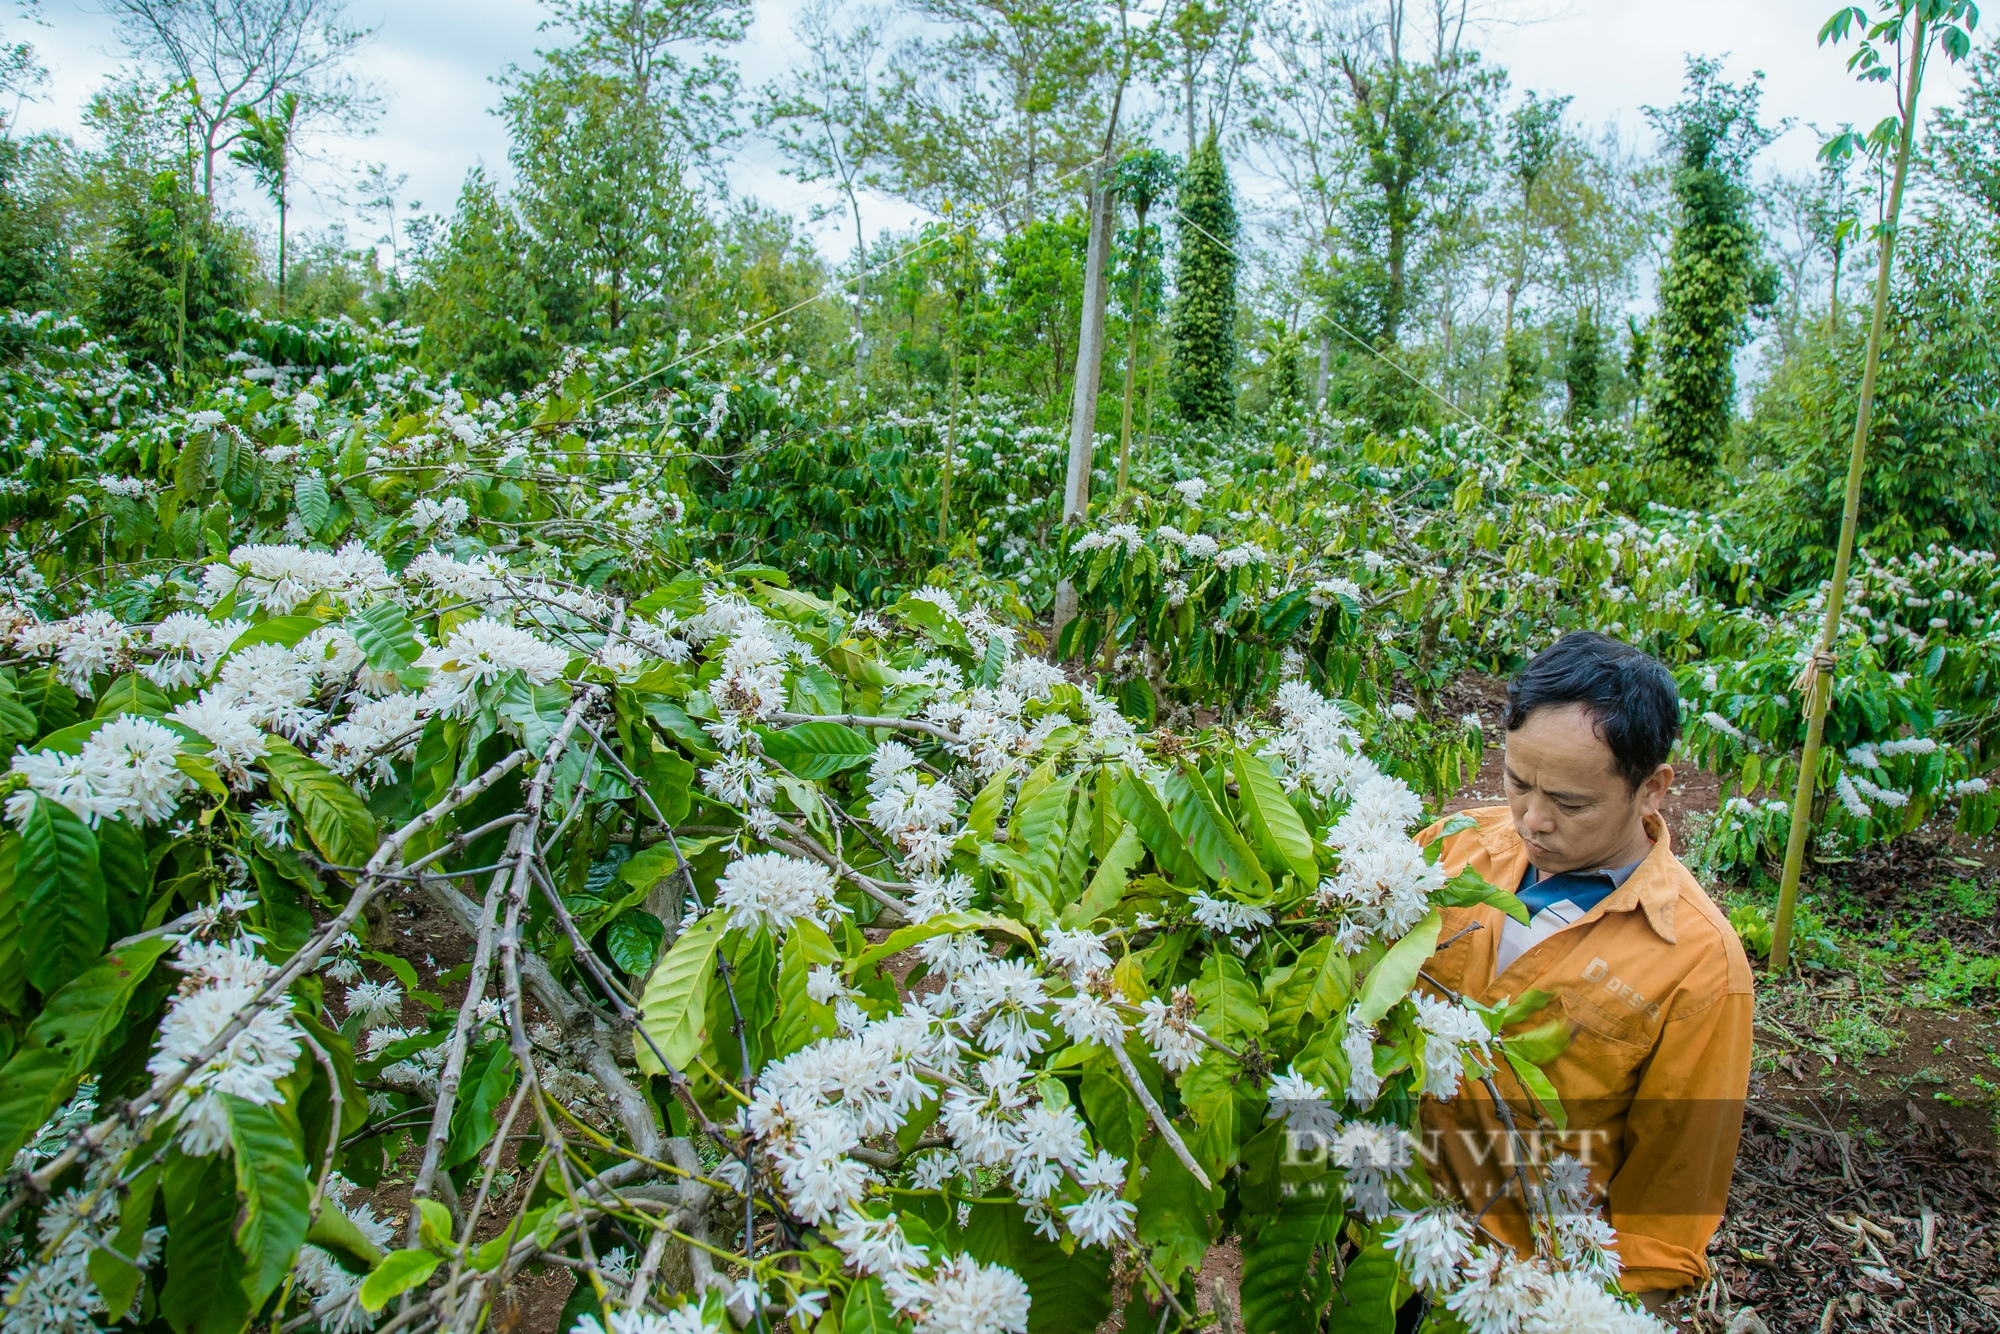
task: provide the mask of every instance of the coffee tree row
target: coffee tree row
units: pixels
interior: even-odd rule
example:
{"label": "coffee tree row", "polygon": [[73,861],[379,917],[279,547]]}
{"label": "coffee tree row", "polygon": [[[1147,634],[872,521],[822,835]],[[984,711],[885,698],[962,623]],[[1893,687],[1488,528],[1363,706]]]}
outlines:
{"label": "coffee tree row", "polygon": [[[1416,986],[1446,904],[1516,902],[1475,876],[1447,877],[1413,840],[1423,802],[1371,756],[1367,738],[1405,720],[1290,676],[1265,714],[1209,729],[1147,727],[1117,698],[1026,653],[1003,622],[933,585],[869,608],[765,566],[689,564],[690,458],[758,448],[786,381],[656,371],[653,394],[603,392],[644,369],[585,363],[533,401],[474,404],[351,343],[310,375],[287,362],[317,352],[252,343],[241,376],[191,412],[149,408],[129,377],[15,378],[17,477],[0,720],[14,749],[0,849],[0,1112],[8,1311],[50,1326],[424,1330],[475,1326],[531,1266],[576,1275],[566,1321],[679,1332],[735,1326],[994,1331],[1089,1329],[1122,1303],[1128,1321],[1193,1325],[1193,1271],[1225,1230],[1243,1238],[1246,1326],[1388,1328],[1407,1294],[1429,1292],[1440,1329],[1653,1328],[1615,1295],[1616,1252],[1579,1165],[1558,1159],[1519,1179],[1543,1225],[1535,1255],[1507,1257],[1431,1187],[1410,1141],[1421,1096],[1454,1097],[1479,1080],[1560,1121],[1538,1062],[1561,1041],[1532,996],[1491,1009]],[[394,906],[419,902],[457,937],[450,967],[397,931]],[[374,1192],[407,1176],[412,1207],[392,1213]]]}

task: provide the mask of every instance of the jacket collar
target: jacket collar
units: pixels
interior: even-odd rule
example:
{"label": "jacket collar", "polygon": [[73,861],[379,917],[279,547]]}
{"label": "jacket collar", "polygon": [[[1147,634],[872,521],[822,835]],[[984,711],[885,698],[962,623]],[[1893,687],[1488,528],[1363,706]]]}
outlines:
{"label": "jacket collar", "polygon": [[[1606,913],[1641,909],[1653,931],[1669,944],[1675,944],[1675,909],[1680,896],[1680,874],[1684,874],[1672,852],[1670,835],[1662,819],[1655,814],[1644,817],[1644,826],[1654,845],[1650,853],[1619,888],[1600,902],[1585,919],[1590,921]],[[1482,820],[1478,834],[1496,872],[1504,875],[1512,871],[1511,884],[1517,884],[1527,865],[1526,851],[1513,825],[1510,810],[1500,806],[1491,820]]]}

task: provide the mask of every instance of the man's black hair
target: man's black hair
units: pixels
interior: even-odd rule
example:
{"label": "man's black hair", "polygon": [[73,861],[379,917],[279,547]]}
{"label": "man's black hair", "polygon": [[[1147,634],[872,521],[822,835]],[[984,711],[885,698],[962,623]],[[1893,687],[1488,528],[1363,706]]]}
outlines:
{"label": "man's black hair", "polygon": [[1581,704],[1592,717],[1597,733],[1611,749],[1617,768],[1634,791],[1667,760],[1681,731],[1678,691],[1668,670],[1652,657],[1610,636],[1579,630],[1565,635],[1533,659],[1508,683],[1506,729],[1518,730],[1537,709]]}

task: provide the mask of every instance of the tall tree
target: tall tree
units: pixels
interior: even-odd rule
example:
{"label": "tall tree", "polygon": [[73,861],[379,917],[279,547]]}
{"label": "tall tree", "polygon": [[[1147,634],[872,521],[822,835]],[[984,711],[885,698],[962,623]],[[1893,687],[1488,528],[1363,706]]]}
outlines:
{"label": "tall tree", "polygon": [[245,106],[267,106],[287,91],[299,97],[297,123],[342,128],[359,126],[379,111],[378,98],[346,68],[371,31],[347,25],[346,0],[106,0],[130,48],[141,59],[158,67],[185,92],[192,133],[199,147],[202,198],[213,203],[217,163],[250,127],[237,113]]}
{"label": "tall tree", "polygon": [[1338,12],[1325,0],[1308,0],[1299,13],[1280,12],[1266,20],[1266,45],[1256,109],[1249,119],[1250,136],[1263,152],[1267,169],[1285,185],[1305,247],[1299,286],[1312,294],[1322,311],[1315,323],[1319,363],[1316,397],[1324,397],[1331,366],[1333,319],[1330,286],[1341,260],[1358,159],[1339,62],[1342,41]]}
{"label": "tall tree", "polygon": [[1572,98],[1565,96],[1543,99],[1532,90],[1508,116],[1508,133],[1504,162],[1509,182],[1518,192],[1510,204],[1517,217],[1507,237],[1508,269],[1504,293],[1503,337],[1513,338],[1516,303],[1529,277],[1538,241],[1536,186],[1554,162],[1565,141],[1562,118]]}
{"label": "tall tree", "polygon": [[894,169],[889,183],[899,194],[938,214],[947,200],[998,222],[1010,235],[1046,212],[1052,190],[1064,197],[1088,191],[1093,181],[1085,178],[1101,155],[1111,90],[1100,77],[1118,52],[1099,0],[918,0],[917,11],[937,25],[940,35],[912,41],[899,53],[884,97]]}
{"label": "tall tree", "polygon": [[1578,134],[1566,134],[1537,182],[1535,224],[1543,238],[1536,281],[1555,305],[1573,312],[1589,311],[1597,318],[1621,305],[1634,291],[1639,259],[1662,232],[1651,183],[1657,171],[1640,163],[1622,142],[1615,126],[1607,126],[1594,145]]}
{"label": "tall tree", "polygon": [[409,317],[423,328],[423,356],[430,366],[456,375],[486,395],[525,388],[546,372],[559,352],[560,342],[544,303],[549,294],[525,264],[532,240],[494,182],[477,168],[469,173],[458,202],[436,245],[416,263]]}
{"label": "tall tree", "polygon": [[[46,82],[48,77],[46,70],[41,64],[32,44],[25,42],[7,43],[0,38],[0,98],[18,99],[27,95],[29,90]],[[32,18],[38,0],[20,0],[20,8]]]}
{"label": "tall tree", "polygon": [[1567,393],[1566,419],[1573,428],[1596,416],[1602,403],[1601,377],[1603,346],[1601,328],[1592,310],[1585,308],[1577,312],[1568,333],[1564,380]]}
{"label": "tall tree", "polygon": [[[64,305],[65,238],[63,196],[67,193],[68,155],[65,144],[51,136],[17,137],[11,120],[0,114],[0,307],[31,309]],[[0,99],[19,99],[48,78],[31,45],[25,42],[7,45],[0,41]]]}
{"label": "tall tree", "polygon": [[626,342],[657,333],[672,316],[672,303],[707,232],[706,219],[685,177],[726,131],[710,121],[733,94],[733,71],[713,59],[691,66],[666,49],[674,41],[719,41],[740,30],[740,14],[712,0],[685,5],[569,5],[557,11],[583,27],[570,45],[545,52],[543,68],[515,75],[501,111],[509,126],[517,183],[513,202],[530,242],[529,264],[542,290],[540,305],[566,340]]}
{"label": "tall tree", "polygon": [[74,267],[71,257],[70,197],[76,186],[67,146],[50,135],[23,139],[0,133],[0,308],[30,309],[63,308],[70,300],[69,279]]}
{"label": "tall tree", "polygon": [[182,171],[158,172],[145,195],[126,199],[117,214],[102,273],[98,276],[92,317],[97,327],[117,337],[130,353],[183,385],[213,369],[232,348],[230,333],[236,314],[248,305],[249,257],[245,239],[219,224],[207,201],[191,189]]}
{"label": "tall tree", "polygon": [[1379,339],[1392,345],[1399,339],[1410,302],[1410,250],[1428,226],[1451,181],[1464,170],[1486,135],[1487,104],[1497,80],[1464,44],[1470,0],[1432,0],[1414,7],[1411,0],[1373,0],[1355,8],[1337,57],[1350,97],[1350,125],[1361,159],[1360,181],[1373,193],[1381,250],[1377,322]]}
{"label": "tall tree", "polygon": [[1216,134],[1210,133],[1189,161],[1179,195],[1178,214],[1179,252],[1172,328],[1169,390],[1183,419],[1192,423],[1228,422],[1234,416],[1236,401],[1238,255],[1234,252],[1240,230],[1231,187]]}
{"label": "tall tree", "polygon": [[[1106,318],[1109,304],[1110,258],[1117,208],[1114,149],[1126,89],[1134,66],[1133,35],[1127,23],[1127,9],[1120,0],[1117,29],[1122,59],[1104,61],[1107,71],[1115,69],[1115,86],[1097,157],[1088,169],[1087,213],[1089,220],[1082,306],[1078,339],[1079,359],[1072,392],[1069,452],[1066,469],[1064,517],[1067,523],[1087,521],[1094,462],[1098,402],[1101,390]],[[1058,621],[1075,598],[1074,589],[1066,581],[1058,590]]]}
{"label": "tall tree", "polygon": [[1932,110],[1929,131],[1919,143],[1919,165],[1936,181],[1986,215],[1989,222],[2000,221],[2000,47],[1988,46],[1975,50],[1963,64],[1962,83],[1955,105],[1944,105]]}
{"label": "tall tree", "polygon": [[1648,378],[1651,371],[1652,320],[1642,320],[1635,315],[1627,315],[1627,347],[1624,369],[1630,388],[1628,425],[1636,425],[1641,409],[1650,403],[1650,388]]}
{"label": "tall tree", "polygon": [[[867,266],[860,190],[871,182],[871,167],[883,153],[881,116],[877,101],[877,62],[883,53],[887,16],[877,9],[858,10],[847,27],[839,26],[832,0],[816,0],[795,17],[793,31],[807,56],[803,64],[765,87],[755,118],[759,128],[772,137],[788,161],[787,173],[805,184],[831,180],[845,199],[855,236],[855,329],[864,330]],[[865,339],[855,340],[856,362],[866,358]]]}
{"label": "tall tree", "polygon": [[1748,316],[1760,297],[1768,301],[1773,276],[1760,257],[1761,239],[1752,217],[1747,177],[1753,158],[1774,136],[1757,120],[1761,74],[1740,85],[1722,79],[1719,59],[1688,57],[1684,98],[1669,109],[1646,108],[1673,156],[1674,229],[1669,256],[1661,274],[1654,335],[1658,369],[1652,420],[1664,456],[1696,472],[1713,467],[1728,437],[1735,410],[1734,354],[1748,338]]}
{"label": "tall tree", "polygon": [[239,107],[236,114],[246,125],[230,158],[251,170],[253,177],[274,203],[278,213],[277,293],[279,315],[285,313],[287,264],[287,230],[291,158],[300,100],[295,90],[277,95],[268,111],[253,106]]}
{"label": "tall tree", "polygon": [[1253,57],[1258,15],[1257,7],[1243,0],[1171,0],[1152,34],[1157,47],[1158,81],[1170,88],[1185,126],[1186,154],[1190,159],[1197,150],[1199,129],[1204,123],[1223,136],[1230,130],[1230,114],[1242,101],[1244,77]]}
{"label": "tall tree", "polygon": [[1525,429],[1540,398],[1541,388],[1541,361],[1535,337],[1518,330],[1502,341],[1502,375],[1496,424],[1498,430],[1505,436],[1515,436]]}
{"label": "tall tree", "polygon": [[403,201],[402,192],[408,181],[407,173],[391,174],[386,164],[377,163],[367,166],[363,178],[364,198],[360,201],[365,217],[381,217],[385,231],[373,241],[375,246],[388,245],[387,283],[392,292],[401,292],[404,274],[404,247],[415,219],[405,224],[401,215],[406,210],[414,214],[421,206],[420,201]]}
{"label": "tall tree", "polygon": [[713,50],[703,50],[697,59],[691,49],[730,46],[742,39],[752,15],[749,0],[546,0],[558,26],[572,30],[573,41],[543,53],[546,76],[574,83],[614,87],[636,104],[647,108],[668,127],[675,158],[711,174],[719,174],[716,151],[732,144],[742,135],[737,116],[738,76],[734,64]]}
{"label": "tall tree", "polygon": [[[1940,45],[1951,61],[1965,59],[1979,14],[1972,0],[1877,0],[1874,18],[1857,5],[1839,9],[1820,30],[1820,43],[1841,42],[1858,27],[1861,44],[1847,66],[1865,81],[1890,83],[1895,93],[1895,115],[1884,119],[1865,139],[1849,128],[1822,148],[1822,158],[1838,159],[1866,143],[1884,160],[1893,153],[1893,171],[1878,236],[1878,261],[1872,317],[1863,362],[1838,543],[1818,640],[1795,688],[1804,696],[1808,725],[1802,746],[1770,954],[1771,971],[1782,977],[1788,966],[1792,920],[1820,775],[1818,762],[1825,721],[1835,686],[1835,648],[1840,635],[1848,572],[1855,546],[1872,409],[1887,317],[1901,206],[1915,135],[1917,110],[1925,68],[1934,46]],[[1886,60],[1879,44],[1890,47]]]}
{"label": "tall tree", "polygon": [[1777,328],[1780,356],[1789,357],[1796,349],[1811,320],[1818,320],[1817,298],[1824,291],[1828,318],[1838,309],[1840,273],[1848,244],[1860,221],[1843,164],[1810,174],[1778,174],[1758,192],[1758,205],[1780,279],[1781,300]]}

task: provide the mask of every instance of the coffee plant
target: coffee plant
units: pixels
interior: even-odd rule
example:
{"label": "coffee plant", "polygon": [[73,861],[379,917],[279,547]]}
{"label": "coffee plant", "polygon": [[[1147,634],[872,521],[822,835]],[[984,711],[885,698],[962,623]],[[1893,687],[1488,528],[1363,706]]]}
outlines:
{"label": "coffee plant", "polygon": [[[0,716],[12,758],[0,846],[0,1105],[7,1328],[477,1329],[527,1269],[574,1274],[564,1329],[1087,1330],[1121,1307],[1127,1324],[1194,1326],[1194,1271],[1225,1231],[1243,1238],[1245,1328],[1391,1329],[1408,1297],[1424,1295],[1438,1330],[1656,1329],[1616,1292],[1617,1252],[1582,1165],[1557,1156],[1516,1175],[1538,1244],[1515,1257],[1429,1184],[1414,1138],[1419,1100],[1483,1086],[1533,1116],[1563,1119],[1545,1074],[1563,1036],[1533,993],[1493,1008],[1417,986],[1447,905],[1522,906],[1472,872],[1446,878],[1421,797],[1391,771],[1429,741],[1377,693],[1328,694],[1325,658],[1283,653],[1270,707],[1207,726],[1153,726],[1127,694],[1024,653],[1016,628],[932,583],[868,601],[761,563],[716,561],[690,475],[772,446],[799,385],[739,366],[577,358],[539,394],[480,403],[399,363],[395,335],[334,326],[248,332],[235,376],[190,406],[168,406],[112,353],[40,328],[37,367],[10,380],[14,450]],[[448,967],[398,928],[418,906],[455,940]],[[1342,642],[1362,643],[1368,595],[1336,593]]]}

